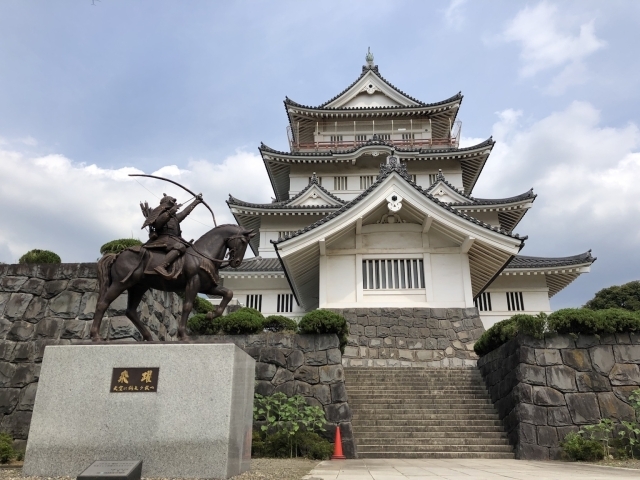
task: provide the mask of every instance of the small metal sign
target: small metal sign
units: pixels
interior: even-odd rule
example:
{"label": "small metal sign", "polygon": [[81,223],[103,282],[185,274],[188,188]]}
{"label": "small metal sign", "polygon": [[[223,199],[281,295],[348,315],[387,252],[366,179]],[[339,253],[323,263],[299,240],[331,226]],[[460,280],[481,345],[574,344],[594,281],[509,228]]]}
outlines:
{"label": "small metal sign", "polygon": [[84,471],[76,478],[79,480],[98,480],[104,478],[111,480],[140,480],[141,476],[142,461],[95,461]]}
{"label": "small metal sign", "polygon": [[134,392],[157,392],[159,372],[159,367],[149,367],[145,368],[113,368],[110,391],[115,393]]}

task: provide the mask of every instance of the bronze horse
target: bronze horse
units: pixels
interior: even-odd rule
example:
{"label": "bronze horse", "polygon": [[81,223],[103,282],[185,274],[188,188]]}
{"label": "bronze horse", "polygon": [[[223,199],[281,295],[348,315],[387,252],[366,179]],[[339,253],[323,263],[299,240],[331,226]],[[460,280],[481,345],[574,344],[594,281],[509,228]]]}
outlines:
{"label": "bronze horse", "polygon": [[[150,288],[171,292],[185,291],[182,312],[178,329],[178,340],[187,340],[186,324],[196,296],[200,293],[222,296],[222,301],[212,314],[207,314],[210,319],[220,316],[233,296],[233,292],[219,284],[218,269],[227,265],[236,268],[241,264],[249,241],[257,233],[235,225],[222,225],[209,231],[187,248],[186,253],[180,258],[180,265],[176,266],[177,272],[173,280],[166,280],[154,273],[153,268],[163,261],[164,255],[141,247],[126,250],[118,254],[105,254],[98,263],[99,296],[91,329],[91,340],[100,341],[100,327],[104,313],[110,304],[124,291],[128,291],[126,315],[140,332],[145,341],[153,340],[151,332],[140,320],[137,309],[144,294]],[[223,261],[228,251],[229,261]]]}

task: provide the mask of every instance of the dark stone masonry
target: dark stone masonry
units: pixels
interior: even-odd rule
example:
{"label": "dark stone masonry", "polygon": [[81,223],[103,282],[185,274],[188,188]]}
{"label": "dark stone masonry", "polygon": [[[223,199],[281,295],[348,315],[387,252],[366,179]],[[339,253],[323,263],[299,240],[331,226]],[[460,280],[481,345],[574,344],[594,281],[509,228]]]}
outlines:
{"label": "dark stone masonry", "polygon": [[541,340],[526,336],[519,336],[479,359],[478,364],[493,401],[519,459],[540,460],[559,459],[561,454],[560,443],[568,432],[577,431],[583,425],[598,423],[601,418],[635,421],[635,412],[627,400],[633,390],[640,388],[640,335],[625,333],[598,337],[590,335],[554,335]]}
{"label": "dark stone masonry", "polygon": [[348,322],[350,332],[348,345],[343,356],[343,365],[354,367],[360,366],[381,367],[411,366],[418,367],[468,367],[475,366],[477,357],[473,349],[474,344],[484,331],[483,325],[476,308],[373,308],[329,309],[344,316]]}

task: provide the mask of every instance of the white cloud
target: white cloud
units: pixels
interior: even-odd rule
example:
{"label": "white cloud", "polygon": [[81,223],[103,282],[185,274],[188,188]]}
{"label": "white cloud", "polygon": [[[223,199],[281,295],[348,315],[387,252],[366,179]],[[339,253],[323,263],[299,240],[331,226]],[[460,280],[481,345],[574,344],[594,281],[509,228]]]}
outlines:
{"label": "white cloud", "polygon": [[[13,150],[0,150],[0,201],[3,206],[3,224],[0,228],[0,262],[15,262],[25,252],[34,248],[42,248],[54,251],[66,262],[94,261],[99,255],[99,247],[109,240],[125,237],[144,238],[145,232],[140,229],[143,219],[138,203],[143,199],[156,206],[158,200],[151,192],[160,197],[165,192],[184,202],[190,199],[190,195],[178,187],[158,180],[128,177],[128,173],[143,173],[135,167],[107,169],[75,162],[59,154],[36,157]],[[218,164],[203,160],[191,160],[183,170],[174,165],[164,166],[153,173],[178,181],[197,193],[201,193],[215,212],[218,224],[235,222],[225,202],[230,192],[239,198],[260,202],[268,202],[272,193],[262,160],[256,154],[239,151]],[[214,225],[207,208],[199,207],[182,223],[185,239],[197,238]]]}
{"label": "white cloud", "polygon": [[522,63],[520,74],[523,78],[531,77],[545,70],[562,68],[560,72],[555,76],[546,93],[557,95],[564,92],[568,86],[583,83],[588,75],[584,62],[587,57],[604,47],[606,43],[595,35],[594,20],[579,25],[579,32],[575,32],[577,26],[572,20],[573,11],[564,15],[559,13],[556,6],[544,1],[533,7],[526,6],[508,23],[502,35],[503,41],[519,43],[521,50],[520,55]]}
{"label": "white cloud", "polygon": [[563,298],[572,298],[572,304],[576,306],[575,297],[585,302],[600,288],[639,278],[640,258],[637,247],[640,237],[640,203],[637,192],[640,181],[640,131],[634,123],[618,128],[602,126],[599,111],[588,102],[574,102],[566,108],[536,122],[524,126],[522,111],[507,110],[498,113],[499,119],[493,127],[493,135],[497,142],[473,194],[481,197],[496,197],[509,196],[523,192],[533,187],[538,197],[516,231],[530,236],[523,255],[562,256],[580,253],[591,247],[598,259],[590,275],[582,278],[555,300],[557,307],[563,305]]}
{"label": "white cloud", "polygon": [[444,18],[446,23],[448,27],[458,30],[463,26],[465,20],[462,9],[467,0],[450,0],[449,6],[444,12]]}

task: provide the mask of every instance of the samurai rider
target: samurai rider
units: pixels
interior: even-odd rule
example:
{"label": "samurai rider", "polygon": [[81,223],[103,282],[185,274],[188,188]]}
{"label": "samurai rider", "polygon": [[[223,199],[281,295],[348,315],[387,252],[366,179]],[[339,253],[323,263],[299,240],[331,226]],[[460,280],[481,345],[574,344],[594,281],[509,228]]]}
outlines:
{"label": "samurai rider", "polygon": [[143,214],[147,217],[142,228],[149,227],[149,234],[150,240],[144,244],[145,248],[152,249],[165,250],[167,253],[163,263],[153,270],[167,280],[174,278],[174,274],[169,273],[171,264],[185,253],[189,243],[183,239],[180,224],[202,200],[202,194],[197,195],[192,203],[179,213],[179,209],[182,205],[178,204],[176,199],[163,193],[160,205],[151,211],[147,204],[141,204]]}

